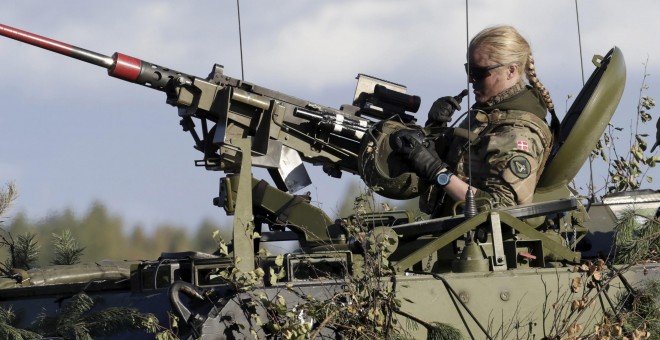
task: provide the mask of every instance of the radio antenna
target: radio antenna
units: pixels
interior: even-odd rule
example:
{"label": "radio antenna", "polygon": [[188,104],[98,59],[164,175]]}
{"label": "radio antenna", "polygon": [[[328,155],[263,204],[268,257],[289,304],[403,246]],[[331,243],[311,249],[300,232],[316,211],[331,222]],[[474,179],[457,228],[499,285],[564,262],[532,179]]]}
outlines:
{"label": "radio antenna", "polygon": [[[471,155],[471,141],[469,137],[468,140],[468,187],[465,198],[465,203],[464,214],[466,218],[474,217],[477,213],[475,198],[472,190]],[[469,89],[470,83],[469,77],[471,64],[470,62],[469,39],[469,8],[468,4],[469,0],[465,0],[466,36],[467,66],[467,74],[466,79],[467,85],[467,89]],[[467,111],[468,129],[472,127],[470,109],[471,106],[469,93],[468,92],[467,101]]]}
{"label": "radio antenna", "polygon": [[240,56],[241,68],[241,80],[245,81],[244,74],[244,63],[243,58],[242,37],[241,25],[240,6],[240,0],[236,0],[237,6],[237,11],[238,23],[239,43]]}
{"label": "radio antenna", "polygon": [[[584,71],[583,58],[581,38],[580,26],[578,6],[578,0],[575,0],[575,8],[577,27],[578,42],[579,48],[580,61],[582,80],[582,85],[584,88],[585,82]],[[589,163],[589,199],[590,203],[596,202],[595,201],[594,181],[593,176],[593,159],[590,157],[588,157]]]}

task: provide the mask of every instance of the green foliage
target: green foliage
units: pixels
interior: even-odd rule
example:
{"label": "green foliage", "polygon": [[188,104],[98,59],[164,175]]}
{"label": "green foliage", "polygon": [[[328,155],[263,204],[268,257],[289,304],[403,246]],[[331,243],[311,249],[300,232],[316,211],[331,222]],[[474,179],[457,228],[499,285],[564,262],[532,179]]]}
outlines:
{"label": "green foliage", "polygon": [[[652,120],[651,110],[655,107],[655,100],[651,97],[642,94],[649,89],[645,79],[650,75],[646,73],[646,65],[639,97],[638,105],[634,119],[631,123],[628,150],[622,154],[618,153],[615,141],[618,140],[618,134],[626,129],[609,124],[607,129],[590,156],[592,160],[599,158],[608,165],[608,175],[606,179],[606,185],[608,193],[639,189],[643,187],[645,182],[650,185],[654,179],[647,173],[660,162],[660,156],[655,156],[647,151],[648,145],[646,139],[649,135],[643,132],[643,126]],[[596,188],[589,186],[590,197],[595,197]]]}
{"label": "green foliage", "polygon": [[[388,259],[396,234],[380,233],[369,227],[369,213],[373,212],[375,204],[372,193],[368,191],[357,196],[352,203],[354,215],[342,221],[342,225],[364,250],[363,254],[353,254],[354,265],[352,274],[341,279],[341,289],[327,291],[325,295],[308,295],[303,287],[287,284],[282,292],[270,297],[261,289],[265,287],[264,281],[268,280],[270,285],[274,285],[285,276],[284,256],[271,257],[267,275],[261,267],[249,272],[243,273],[232,267],[218,274],[225,280],[234,286],[240,294],[233,299],[249,315],[250,325],[234,324],[234,330],[241,333],[248,332],[255,338],[264,333],[269,337],[285,339],[315,339],[330,331],[339,338],[354,339],[406,339],[408,334],[399,320],[408,317],[402,313],[397,313],[402,301],[396,298],[396,288],[392,278],[394,274]],[[427,328],[443,336],[450,334],[460,337],[460,333],[446,327],[423,324]],[[322,273],[320,267],[313,267],[314,275],[327,278],[336,276],[329,273]],[[217,240],[221,255],[227,253],[226,245],[218,237],[217,231],[214,236]],[[458,337],[436,337],[439,338],[454,339]]]}
{"label": "green foliage", "polygon": [[33,332],[15,327],[16,320],[16,316],[14,312],[11,308],[7,308],[0,307],[0,338],[5,339],[25,340],[30,339],[39,339],[43,337],[41,335]]}
{"label": "green foliage", "polygon": [[[36,234],[35,240],[40,240],[39,260],[31,265],[39,267],[52,264],[58,261],[93,262],[104,259],[125,260],[141,260],[158,258],[162,252],[187,251],[191,250],[212,252],[217,249],[209,235],[211,230],[219,230],[221,226],[209,220],[203,221],[197,229],[169,224],[157,225],[152,233],[147,233],[141,225],[134,226],[130,232],[120,216],[111,213],[103,204],[96,202],[86,212],[78,215],[69,209],[57,212],[51,212],[47,218],[33,221],[22,213],[17,214],[3,226],[6,232],[0,231],[0,258],[10,258],[9,244],[15,242],[16,235],[12,241],[10,235]],[[76,251],[72,244],[68,255],[58,258],[57,253],[65,250],[54,235],[58,235],[62,242],[75,242],[82,251]],[[68,230],[69,235],[76,237],[68,240],[63,237]],[[188,230],[198,230],[193,234]]]}
{"label": "green foliage", "polygon": [[[4,274],[10,274],[11,270],[18,261],[27,262],[28,265],[31,258],[27,254],[17,259],[17,254],[16,243],[10,233],[0,228],[1,233],[0,236],[0,248],[7,248],[8,254],[7,259],[2,263],[0,263],[0,271]],[[12,183],[7,184],[5,189],[0,189],[0,227],[4,222],[4,216],[7,210],[11,205],[18,195],[14,184]],[[25,234],[23,241],[28,237]]]}
{"label": "green foliage", "polygon": [[111,336],[128,331],[141,331],[149,333],[157,333],[161,328],[156,317],[152,314],[143,314],[132,308],[117,307],[107,308],[93,313],[94,300],[84,293],[78,293],[67,301],[56,316],[50,317],[42,313],[36,322],[36,328],[38,332],[46,336],[59,337],[66,339],[92,339],[102,336]]}
{"label": "green foliage", "polygon": [[346,199],[341,201],[342,205],[338,206],[334,217],[339,218],[351,215],[357,213],[365,213],[377,211],[402,210],[409,210],[415,212],[418,216],[419,208],[419,198],[400,201],[385,199],[377,195],[370,189],[365,186],[363,182],[355,180],[341,197],[355,197],[357,200]]}
{"label": "green foliage", "polygon": [[444,324],[436,322],[434,322],[430,328],[428,333],[427,340],[459,340],[463,339],[462,335],[459,330],[449,325]]}
{"label": "green foliage", "polygon": [[36,239],[37,235],[32,233],[26,233],[18,236],[16,242],[10,245],[10,251],[11,255],[5,263],[5,269],[16,268],[28,270],[34,267],[38,260],[39,256],[39,246]]}
{"label": "green foliage", "polygon": [[208,236],[213,234],[214,231],[218,230],[218,225],[210,220],[206,219],[201,222],[198,228],[192,241],[195,247],[194,249],[198,251],[209,253],[213,253],[218,249],[216,242],[213,238]]}
{"label": "green foliage", "polygon": [[627,300],[624,313],[626,317],[622,318],[625,322],[623,326],[624,334],[633,334],[636,330],[643,329],[649,332],[652,336],[656,337],[660,336],[660,281],[650,281],[642,287],[636,291],[632,298]]}
{"label": "green foliage", "polygon": [[608,312],[603,321],[595,327],[595,332],[591,335],[595,339],[656,339],[660,338],[660,301],[658,297],[660,293],[660,281],[659,280],[649,281],[646,284],[630,294],[624,295],[620,297],[620,307],[615,314]]}
{"label": "green foliage", "polygon": [[58,265],[70,265],[80,263],[80,258],[85,248],[80,246],[71,233],[70,230],[66,229],[60,234],[53,233],[52,235],[54,239],[54,250],[55,248],[54,258],[51,264]]}
{"label": "green foliage", "polygon": [[627,208],[617,217],[614,228],[616,234],[615,243],[617,251],[615,258],[615,263],[626,264],[632,264],[645,259],[653,259],[657,260],[660,256],[660,219],[640,215],[632,208]]}
{"label": "green foliage", "polygon": [[93,301],[88,295],[81,293],[74,296],[69,300],[65,304],[56,317],[49,317],[45,314],[41,314],[37,321],[37,328],[40,332],[49,336],[60,336],[66,339],[90,339],[89,331],[84,323],[79,322],[83,314],[89,311],[93,306]]}

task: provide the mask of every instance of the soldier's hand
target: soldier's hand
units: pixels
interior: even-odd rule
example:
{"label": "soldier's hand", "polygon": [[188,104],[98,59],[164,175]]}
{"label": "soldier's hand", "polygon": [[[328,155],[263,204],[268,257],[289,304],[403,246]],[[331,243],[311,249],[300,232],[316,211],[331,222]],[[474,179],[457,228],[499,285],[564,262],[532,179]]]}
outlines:
{"label": "soldier's hand", "polygon": [[395,132],[391,135],[391,145],[394,151],[404,156],[405,158],[410,159],[410,155],[415,148],[419,145],[424,144],[424,135],[421,130],[409,129],[402,129]]}
{"label": "soldier's hand", "polygon": [[434,102],[428,114],[428,119],[426,125],[433,123],[439,123],[439,125],[446,126],[447,123],[451,121],[453,113],[457,110],[461,110],[460,102],[454,97],[450,96],[446,96],[438,99]]}
{"label": "soldier's hand", "polygon": [[411,164],[412,169],[421,177],[430,181],[434,180],[435,176],[440,170],[449,167],[443,162],[435,151],[433,143],[429,143],[429,147],[425,146],[423,133],[418,130],[403,129],[392,134],[393,142],[393,149],[398,153],[403,155]]}

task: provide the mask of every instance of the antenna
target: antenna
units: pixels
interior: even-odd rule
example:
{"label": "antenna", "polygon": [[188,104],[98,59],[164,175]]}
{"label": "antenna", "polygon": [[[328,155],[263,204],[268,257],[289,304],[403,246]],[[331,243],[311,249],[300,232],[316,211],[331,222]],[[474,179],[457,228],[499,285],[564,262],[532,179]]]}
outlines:
{"label": "antenna", "polygon": [[[583,57],[582,48],[581,37],[578,4],[578,0],[575,0],[575,9],[577,26],[578,36],[578,43],[579,47],[580,61],[582,81],[583,88],[585,84],[584,75]],[[593,159],[590,157],[588,157],[589,161],[589,177],[590,175],[589,184],[589,192],[590,196],[589,200],[592,204],[595,200],[595,196],[593,174]]]}
{"label": "antenna", "polygon": [[579,50],[580,58],[581,73],[582,79],[582,85],[584,86],[585,84],[584,73],[583,56],[581,40],[580,25],[579,17],[578,4],[578,0],[575,0],[576,16],[577,25],[578,37]]}
{"label": "antenna", "polygon": [[238,25],[239,33],[239,48],[240,52],[241,70],[241,80],[245,81],[244,74],[244,63],[243,58],[242,37],[241,25],[240,12],[240,0],[236,0],[237,6]]}
{"label": "antenna", "polygon": [[[465,203],[464,214],[466,218],[474,217],[477,213],[476,204],[474,194],[472,191],[471,154],[471,141],[468,137],[468,187],[465,198]],[[466,0],[465,3],[466,25],[466,49],[468,57],[467,68],[467,73],[469,76],[471,66],[470,60],[469,41],[469,11],[468,0]],[[470,108],[471,106],[469,93],[468,91],[467,102],[467,112],[468,126],[470,129],[472,125],[471,122]],[[470,80],[468,75],[466,77],[467,89],[469,89],[470,84]]]}

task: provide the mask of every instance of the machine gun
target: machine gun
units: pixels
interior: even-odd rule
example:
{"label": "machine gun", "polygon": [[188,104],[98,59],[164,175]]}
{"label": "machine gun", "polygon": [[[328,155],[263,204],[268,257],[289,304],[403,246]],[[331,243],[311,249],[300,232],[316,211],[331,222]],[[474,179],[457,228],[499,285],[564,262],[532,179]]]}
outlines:
{"label": "machine gun", "polygon": [[[209,170],[218,170],[230,173],[239,171],[241,155],[248,155],[241,150],[239,140],[249,140],[252,165],[268,168],[275,182],[282,191],[295,192],[310,183],[305,170],[296,170],[302,165],[300,157],[309,163],[323,166],[325,173],[338,178],[343,170],[356,175],[359,171],[357,160],[362,138],[373,125],[384,119],[396,119],[406,124],[415,123],[415,118],[405,112],[417,112],[421,98],[405,94],[405,86],[363,75],[358,75],[358,85],[354,105],[347,105],[338,110],[300,99],[225,75],[221,65],[215,64],[207,78],[194,76],[119,53],[107,56],[4,25],[0,25],[0,34],[10,38],[106,68],[108,75],[167,93],[167,104],[177,107],[183,129],[190,132],[195,142],[195,148],[204,153],[204,158],[195,163]],[[200,120],[201,132],[196,130],[193,118]]]}
{"label": "machine gun", "polygon": [[[418,195],[418,179],[390,148],[387,136],[398,129],[414,125],[416,119],[406,112],[417,112],[421,102],[419,97],[406,94],[405,86],[359,73],[354,103],[336,109],[310,102],[225,75],[222,65],[215,64],[207,78],[197,77],[120,53],[108,56],[8,26],[0,24],[0,35],[105,68],[110,76],[165,92],[167,103],[177,108],[183,130],[189,132],[194,140],[195,146],[204,156],[194,164],[212,171],[223,171],[229,175],[221,181],[220,196],[214,200],[214,204],[224,207],[229,215],[238,214],[235,220],[252,221],[252,212],[245,209],[254,205],[258,214],[272,226],[280,220],[296,233],[304,248],[334,242],[344,237],[336,232],[328,232],[334,223],[325,213],[310,205],[295,206],[305,199],[291,195],[311,183],[302,161],[321,166],[326,174],[339,178],[343,171],[359,175],[367,182],[381,189],[378,193],[391,198],[404,199]],[[276,190],[262,182],[239,174],[250,174],[252,166],[267,168],[276,186]],[[253,227],[235,225],[235,250],[239,231]],[[258,197],[251,199],[252,191]]]}

